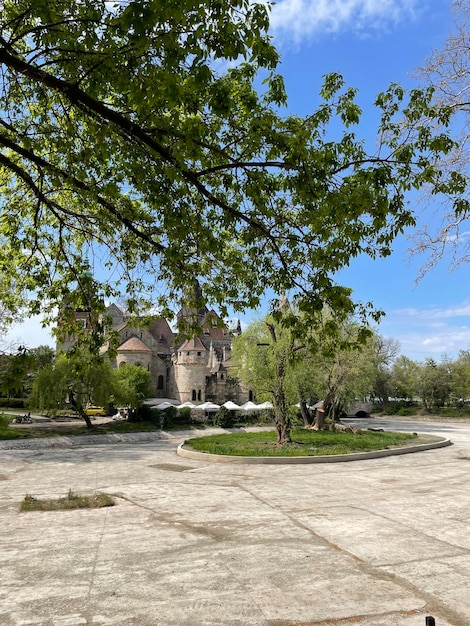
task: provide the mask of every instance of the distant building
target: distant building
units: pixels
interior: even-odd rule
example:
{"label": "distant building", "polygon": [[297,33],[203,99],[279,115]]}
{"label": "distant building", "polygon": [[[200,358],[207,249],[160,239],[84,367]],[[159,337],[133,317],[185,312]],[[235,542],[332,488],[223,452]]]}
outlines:
{"label": "distant building", "polygon": [[[220,404],[229,400],[242,404],[253,397],[248,390],[243,389],[231,373],[232,369],[231,359],[232,337],[241,333],[240,322],[232,332],[214,310],[202,309],[198,311],[182,308],[177,315],[179,319],[186,318],[191,322],[195,317],[203,333],[190,339],[179,341],[166,319],[156,316],[149,325],[141,326],[133,324],[115,304],[110,304],[105,314],[111,321],[111,329],[119,335],[120,341],[115,356],[110,356],[112,365],[117,368],[130,364],[143,367],[150,372],[153,397],[175,399],[178,403],[211,401]],[[76,311],[75,319],[87,326],[87,314],[83,311]],[[68,337],[65,343],[58,346],[58,350],[67,350],[73,342],[73,338]],[[102,349],[102,354],[107,354],[109,345],[105,344]]]}

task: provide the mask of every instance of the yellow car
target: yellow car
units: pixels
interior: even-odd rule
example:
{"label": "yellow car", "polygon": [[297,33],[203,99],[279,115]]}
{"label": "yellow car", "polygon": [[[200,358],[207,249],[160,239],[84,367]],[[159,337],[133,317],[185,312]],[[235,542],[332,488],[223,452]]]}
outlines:
{"label": "yellow car", "polygon": [[107,414],[104,408],[102,407],[94,406],[90,406],[85,409],[85,414],[88,416],[106,416]]}

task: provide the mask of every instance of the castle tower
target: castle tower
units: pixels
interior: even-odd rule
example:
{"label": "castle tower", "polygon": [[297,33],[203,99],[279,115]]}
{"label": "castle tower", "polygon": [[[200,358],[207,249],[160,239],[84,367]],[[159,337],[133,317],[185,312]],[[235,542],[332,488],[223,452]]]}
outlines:
{"label": "castle tower", "polygon": [[206,372],[207,350],[199,338],[195,336],[190,340],[186,341],[178,350],[176,354],[175,367],[175,382],[181,404],[187,401],[196,402],[205,402]]}
{"label": "castle tower", "polygon": [[152,350],[147,346],[137,337],[133,335],[118,347],[116,359],[118,368],[125,364],[135,365],[140,366],[149,371],[150,370],[152,355]]}

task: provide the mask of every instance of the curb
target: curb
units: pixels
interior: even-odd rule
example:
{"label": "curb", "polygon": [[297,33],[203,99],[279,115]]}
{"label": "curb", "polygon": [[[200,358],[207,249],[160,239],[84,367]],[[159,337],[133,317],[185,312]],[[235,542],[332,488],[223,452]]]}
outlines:
{"label": "curb", "polygon": [[411,446],[407,446],[399,448],[385,449],[368,452],[363,452],[340,455],[307,456],[285,457],[265,456],[267,457],[249,457],[217,455],[192,450],[183,443],[178,446],[177,451],[177,455],[190,459],[216,463],[259,464],[300,464],[323,463],[332,463],[347,462],[379,458],[413,453],[441,448],[452,445],[452,440],[440,438],[438,441]]}

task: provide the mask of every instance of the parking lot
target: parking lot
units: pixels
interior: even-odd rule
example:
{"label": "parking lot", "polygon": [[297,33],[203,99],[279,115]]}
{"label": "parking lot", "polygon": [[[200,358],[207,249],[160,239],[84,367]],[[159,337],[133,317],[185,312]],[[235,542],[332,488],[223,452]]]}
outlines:
{"label": "parking lot", "polygon": [[[0,445],[0,625],[5,626],[33,625],[56,626],[304,626],[311,625],[424,626],[426,614],[435,616],[437,626],[468,626],[470,622],[470,533],[468,527],[470,511],[470,424],[448,423],[374,422],[374,426],[438,433],[453,440],[450,447],[413,454],[347,463],[299,465],[222,465],[177,457],[176,448],[188,433],[155,433],[117,437],[59,438],[47,443]],[[69,489],[79,493],[105,492],[116,495],[115,507],[93,510],[19,513],[19,505],[24,496],[53,497],[66,495]]]}

